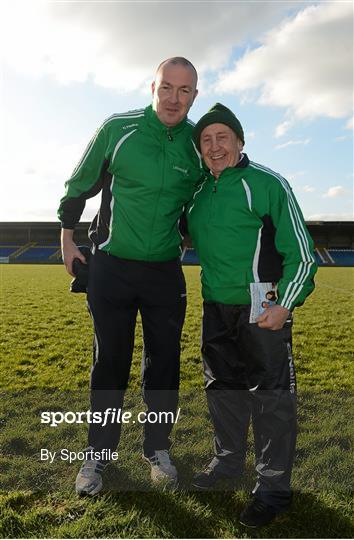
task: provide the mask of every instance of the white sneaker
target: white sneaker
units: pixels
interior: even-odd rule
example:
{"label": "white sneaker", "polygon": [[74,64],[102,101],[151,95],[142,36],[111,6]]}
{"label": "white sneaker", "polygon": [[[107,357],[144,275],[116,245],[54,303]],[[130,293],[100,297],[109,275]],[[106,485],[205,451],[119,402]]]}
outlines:
{"label": "white sneaker", "polygon": [[81,496],[87,495],[92,496],[97,494],[101,490],[103,485],[102,480],[102,473],[105,467],[105,464],[98,460],[88,460],[83,463],[77,476],[75,486],[77,494]]}
{"label": "white sneaker", "polygon": [[168,450],[156,450],[152,456],[148,457],[143,454],[143,459],[149,463],[151,467],[151,478],[154,483],[166,482],[177,483],[177,470],[171,461]]}

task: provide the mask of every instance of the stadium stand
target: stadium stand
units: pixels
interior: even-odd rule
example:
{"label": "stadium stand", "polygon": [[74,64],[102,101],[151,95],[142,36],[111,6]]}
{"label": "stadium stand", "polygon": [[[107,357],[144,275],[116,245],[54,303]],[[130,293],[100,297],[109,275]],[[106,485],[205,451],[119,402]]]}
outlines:
{"label": "stadium stand", "polygon": [[[51,264],[61,264],[60,243],[60,224],[56,222],[0,222],[0,263],[17,263],[28,264],[32,263]],[[320,266],[354,266],[354,221],[347,222],[306,222],[315,244],[315,255],[317,262]],[[75,230],[74,239],[77,245],[90,245],[88,234],[89,223],[83,222],[78,224]],[[183,264],[190,265],[198,265],[199,261],[195,252],[190,243],[187,243],[188,247],[184,255]]]}
{"label": "stadium stand", "polygon": [[328,250],[324,247],[320,248],[316,247],[315,250],[316,255],[318,256],[318,260],[320,261],[320,265],[328,265],[335,264],[335,263]]}
{"label": "stadium stand", "polygon": [[186,265],[199,265],[199,260],[197,255],[194,249],[192,248],[188,248],[185,253],[182,260],[182,263]]}
{"label": "stadium stand", "polygon": [[20,263],[25,262],[34,262],[38,263],[45,262],[49,262],[49,257],[58,251],[58,246],[35,246],[29,248],[22,253],[16,257],[16,261]]}
{"label": "stadium stand", "polygon": [[1,247],[0,245],[0,257],[8,257],[20,248],[20,246],[6,246],[2,245]]}
{"label": "stadium stand", "polygon": [[330,248],[329,253],[334,261],[335,266],[354,266],[354,250],[352,250],[346,249],[348,250],[340,249],[331,249]]}
{"label": "stadium stand", "polygon": [[324,264],[324,260],[323,260],[321,255],[317,247],[315,250],[315,257],[316,263],[320,266]]}

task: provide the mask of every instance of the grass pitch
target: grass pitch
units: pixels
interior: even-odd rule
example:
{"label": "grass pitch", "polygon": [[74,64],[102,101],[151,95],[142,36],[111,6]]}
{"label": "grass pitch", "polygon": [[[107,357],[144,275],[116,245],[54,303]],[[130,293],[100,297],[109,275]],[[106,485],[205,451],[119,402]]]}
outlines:
{"label": "grass pitch", "polygon": [[[299,434],[293,480],[295,495],[292,510],[261,531],[248,530],[238,524],[237,518],[246,501],[254,479],[252,441],[250,436],[245,476],[236,487],[225,486],[222,490],[210,494],[190,491],[190,481],[194,473],[207,463],[212,453],[212,431],[204,397],[200,353],[201,298],[199,291],[199,267],[185,267],[189,302],[182,340],[181,379],[181,418],[174,430],[175,443],[172,452],[180,473],[181,483],[179,491],[162,493],[150,488],[149,471],[141,462],[141,426],[128,426],[123,431],[118,464],[110,465],[106,473],[104,494],[93,500],[77,499],[72,490],[78,463],[39,463],[38,454],[41,447],[82,449],[86,444],[85,426],[63,425],[55,429],[40,425],[40,410],[85,410],[88,398],[88,378],[91,362],[92,330],[84,295],[68,293],[70,278],[60,266],[2,265],[0,269],[1,299],[0,428],[0,536],[5,537],[97,538],[124,537],[208,538],[253,537],[268,538],[349,538],[353,536],[350,507],[353,482],[350,459],[353,374],[351,369],[354,286],[354,268],[321,268],[316,277],[317,289],[304,305],[295,312],[294,337],[294,353],[299,392]],[[127,408],[144,410],[139,395],[142,344],[141,325],[138,323],[130,387],[126,402]]]}

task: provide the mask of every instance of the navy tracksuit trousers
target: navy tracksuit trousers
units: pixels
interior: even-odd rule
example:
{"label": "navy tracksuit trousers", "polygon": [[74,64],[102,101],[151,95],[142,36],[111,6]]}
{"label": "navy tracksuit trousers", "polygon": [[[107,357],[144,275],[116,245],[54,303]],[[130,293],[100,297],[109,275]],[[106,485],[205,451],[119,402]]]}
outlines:
{"label": "navy tracksuit trousers", "polygon": [[275,331],[259,328],[257,324],[249,324],[250,306],[229,305],[205,302],[203,317],[202,352],[207,400],[214,428],[215,457],[217,469],[230,476],[238,476],[244,468],[249,423],[252,417],[255,446],[257,482],[253,491],[254,495],[279,511],[287,507],[291,500],[290,480],[294,455],[296,438],[296,388],[295,373],[292,355],[291,322],[287,322],[281,330]]}
{"label": "navy tracksuit trousers", "polygon": [[[175,415],[177,409],[180,365],[180,338],[186,310],[186,289],[184,277],[179,259],[165,262],[147,262],[121,259],[97,250],[90,260],[88,295],[88,304],[94,325],[94,338],[93,361],[91,376],[91,411],[103,411],[109,408],[123,408],[124,394],[128,384],[133,351],[136,320],[138,310],[141,315],[143,329],[144,349],[142,363],[142,387],[144,400],[147,406],[147,413],[153,411],[157,414],[162,411],[171,412]],[[145,456],[151,456],[155,450],[170,448],[169,436],[174,422],[145,422],[144,427],[144,441],[143,448]],[[89,444],[96,450],[108,449],[115,450],[119,441],[121,428],[119,423],[108,423],[104,428],[101,424],[90,423],[89,428]]]}

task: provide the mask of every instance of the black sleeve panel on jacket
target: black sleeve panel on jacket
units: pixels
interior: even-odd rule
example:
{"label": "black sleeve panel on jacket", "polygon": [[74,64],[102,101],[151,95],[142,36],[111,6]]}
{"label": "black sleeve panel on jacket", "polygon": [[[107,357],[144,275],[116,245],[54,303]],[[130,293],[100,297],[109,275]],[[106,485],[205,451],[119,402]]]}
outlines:
{"label": "black sleeve panel on jacket", "polygon": [[183,212],[179,220],[179,230],[180,234],[184,237],[189,234],[188,227],[187,217],[186,212],[187,214],[186,207],[185,207]]}
{"label": "black sleeve panel on jacket", "polygon": [[89,230],[89,237],[93,243],[97,246],[106,241],[109,235],[111,215],[111,210],[112,192],[111,190],[112,174],[106,169],[102,177],[101,205],[99,210],[91,223]]}
{"label": "black sleeve panel on jacket", "polygon": [[276,230],[270,216],[268,214],[261,217],[263,223],[263,227],[261,237],[261,242],[258,269],[258,274],[261,282],[278,282],[282,276],[283,257],[278,252],[275,246],[275,236]]}
{"label": "black sleeve panel on jacket", "polygon": [[95,184],[87,191],[82,193],[79,197],[71,198],[66,199],[62,204],[61,208],[62,214],[61,227],[67,229],[74,229],[76,225],[79,221],[86,204],[86,200],[95,196],[101,191],[106,173],[109,163],[107,159],[103,164],[100,174]]}

